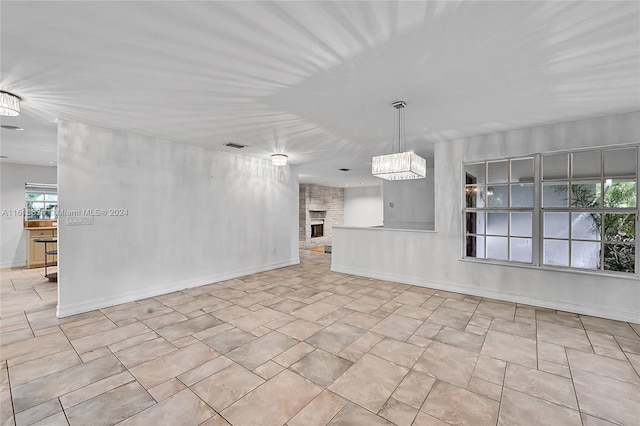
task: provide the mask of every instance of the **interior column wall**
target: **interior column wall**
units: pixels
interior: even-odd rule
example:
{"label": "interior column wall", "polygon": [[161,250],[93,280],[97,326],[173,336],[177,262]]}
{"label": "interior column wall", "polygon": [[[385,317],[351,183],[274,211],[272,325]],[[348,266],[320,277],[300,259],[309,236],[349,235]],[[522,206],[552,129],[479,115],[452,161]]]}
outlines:
{"label": "interior column wall", "polygon": [[59,219],[59,317],[271,269],[299,263],[297,234],[298,222],[298,174],[295,166],[276,167],[267,160],[232,154],[121,132],[71,123],[61,122],[58,129],[59,151],[58,179],[60,208],[69,213],[76,211],[94,222],[90,225],[70,225],[71,216]]}

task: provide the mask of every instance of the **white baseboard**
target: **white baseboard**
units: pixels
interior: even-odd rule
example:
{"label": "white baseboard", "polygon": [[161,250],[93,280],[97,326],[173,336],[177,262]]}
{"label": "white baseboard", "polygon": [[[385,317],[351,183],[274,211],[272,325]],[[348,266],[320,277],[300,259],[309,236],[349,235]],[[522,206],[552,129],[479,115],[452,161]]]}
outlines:
{"label": "white baseboard", "polygon": [[146,288],[142,290],[129,292],[108,298],[98,298],[78,303],[61,306],[59,303],[57,306],[57,317],[60,318],[87,312],[124,303],[135,301],[196,287],[232,279],[257,273],[280,268],[300,264],[299,257],[285,261],[262,265],[255,267],[232,271],[180,281],[164,285]]}
{"label": "white baseboard", "polygon": [[640,312],[629,311],[608,306],[574,303],[552,299],[537,297],[515,293],[499,292],[447,281],[430,281],[426,284],[424,279],[417,277],[376,272],[341,266],[331,265],[331,271],[336,272],[401,283],[476,296],[536,306],[604,318],[640,324]]}
{"label": "white baseboard", "polygon": [[26,267],[26,261],[22,262],[8,262],[0,263],[0,269],[13,268],[17,268]]}

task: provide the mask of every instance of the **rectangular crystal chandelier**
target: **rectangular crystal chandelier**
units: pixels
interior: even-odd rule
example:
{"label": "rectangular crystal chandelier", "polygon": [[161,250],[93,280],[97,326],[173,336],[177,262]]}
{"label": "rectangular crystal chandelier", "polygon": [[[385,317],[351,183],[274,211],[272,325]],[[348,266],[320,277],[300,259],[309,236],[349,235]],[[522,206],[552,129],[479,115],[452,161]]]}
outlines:
{"label": "rectangular crystal chandelier", "polygon": [[390,154],[376,156],[372,157],[372,175],[387,180],[399,180],[420,179],[426,177],[426,160],[411,151],[401,152],[405,147],[406,143],[404,133],[404,120],[403,109],[407,104],[403,101],[399,101],[392,104],[397,113],[397,127],[394,119],[394,146],[398,152]]}
{"label": "rectangular crystal chandelier", "polygon": [[377,177],[388,180],[399,180],[418,179],[426,177],[426,160],[412,152],[397,153],[375,156],[372,159],[372,174]]}

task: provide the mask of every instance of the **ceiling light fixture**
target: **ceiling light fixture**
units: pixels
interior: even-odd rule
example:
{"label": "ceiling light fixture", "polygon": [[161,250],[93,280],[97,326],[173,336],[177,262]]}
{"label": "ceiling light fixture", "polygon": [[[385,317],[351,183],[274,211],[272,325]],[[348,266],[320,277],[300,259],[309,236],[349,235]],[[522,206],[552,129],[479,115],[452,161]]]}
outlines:
{"label": "ceiling light fixture", "polygon": [[[425,178],[426,174],[426,160],[411,151],[402,151],[406,149],[406,139],[404,125],[404,118],[403,109],[407,106],[404,101],[393,102],[392,106],[396,109],[396,115],[397,119],[394,119],[394,137],[393,148],[395,152],[391,154],[381,155],[372,157],[372,174],[377,177],[388,180],[404,180]],[[396,121],[397,123],[397,134],[396,131]]]}
{"label": "ceiling light fixture", "polygon": [[13,94],[4,91],[0,91],[0,115],[5,116],[18,116],[20,113],[20,102],[21,98]]}
{"label": "ceiling light fixture", "polygon": [[272,163],[273,165],[278,166],[283,166],[287,165],[288,157],[287,155],[279,153],[275,154],[271,154]]}

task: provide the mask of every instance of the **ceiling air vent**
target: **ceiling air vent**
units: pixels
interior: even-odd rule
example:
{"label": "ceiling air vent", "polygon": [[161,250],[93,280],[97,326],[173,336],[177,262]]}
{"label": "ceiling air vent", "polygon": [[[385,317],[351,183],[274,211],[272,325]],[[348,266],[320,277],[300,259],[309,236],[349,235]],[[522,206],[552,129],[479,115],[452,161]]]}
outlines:
{"label": "ceiling air vent", "polygon": [[0,127],[4,129],[11,130],[15,130],[20,131],[25,130],[22,128],[17,126],[7,125],[1,125]]}
{"label": "ceiling air vent", "polygon": [[227,143],[223,145],[231,148],[240,149],[247,147],[244,145],[233,143]]}
{"label": "ceiling air vent", "polygon": [[339,171],[347,172],[351,170],[352,169],[346,168],[340,168]]}

